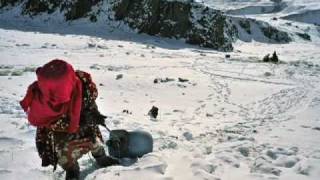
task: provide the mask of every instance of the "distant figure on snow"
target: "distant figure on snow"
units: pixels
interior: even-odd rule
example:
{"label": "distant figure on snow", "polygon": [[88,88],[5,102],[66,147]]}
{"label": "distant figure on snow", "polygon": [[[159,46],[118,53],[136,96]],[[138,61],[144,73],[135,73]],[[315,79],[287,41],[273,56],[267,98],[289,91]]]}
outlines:
{"label": "distant figure on snow", "polygon": [[92,80],[90,74],[82,71],[74,71],[73,67],[65,61],[56,59],[49,62],[36,70],[37,80],[30,85],[24,98],[20,103],[25,112],[27,113],[29,122],[33,125],[37,127],[36,138],[36,145],[38,153],[42,160],[42,166],[53,165],[55,170],[58,163],[66,172],[66,180],[78,180],[80,173],[79,165],[77,161],[84,154],[91,152],[97,163],[100,167],[104,167],[119,164],[118,160],[112,158],[106,155],[105,151],[102,145],[103,139],[98,126],[99,124],[103,125],[105,116],[101,115],[95,102],[98,94],[95,83]]}
{"label": "distant figure on snow", "polygon": [[279,62],[279,59],[276,52],[275,50],[273,54],[271,58],[270,55],[270,54],[265,55],[263,58],[263,62],[279,63],[277,62]]}

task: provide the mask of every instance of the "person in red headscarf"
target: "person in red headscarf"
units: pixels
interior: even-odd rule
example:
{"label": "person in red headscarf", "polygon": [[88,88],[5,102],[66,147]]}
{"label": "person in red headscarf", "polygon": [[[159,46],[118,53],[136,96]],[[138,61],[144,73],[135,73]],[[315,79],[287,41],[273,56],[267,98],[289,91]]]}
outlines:
{"label": "person in red headscarf", "polygon": [[98,95],[97,89],[95,84],[92,80],[90,74],[83,71],[75,71],[71,65],[62,60],[55,59],[36,70],[37,80],[30,85],[24,98],[20,103],[22,107],[27,114],[29,123],[37,127],[36,138],[36,145],[38,153],[42,160],[42,166],[54,165],[54,171],[58,163],[66,172],[66,179],[69,180],[79,179],[80,170],[77,160],[84,154],[91,152],[96,161],[99,166],[104,167],[112,165],[119,164],[118,160],[112,158],[107,156],[102,145],[103,139],[100,131],[98,125],[104,125],[104,116],[100,114],[95,101]]}

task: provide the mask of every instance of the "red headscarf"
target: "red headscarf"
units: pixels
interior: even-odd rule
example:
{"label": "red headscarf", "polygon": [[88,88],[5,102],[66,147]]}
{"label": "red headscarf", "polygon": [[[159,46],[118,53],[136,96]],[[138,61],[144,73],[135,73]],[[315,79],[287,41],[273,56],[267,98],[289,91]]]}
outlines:
{"label": "red headscarf", "polygon": [[46,64],[42,67],[39,67],[36,71],[38,81],[36,81],[29,86],[27,93],[23,100],[20,103],[25,112],[27,112],[29,122],[33,125],[39,127],[48,127],[54,122],[66,114],[70,121],[68,132],[72,133],[77,132],[79,127],[81,107],[82,103],[82,84],[80,79],[76,75],[74,70],[72,66],[66,62],[62,60],[55,59]]}

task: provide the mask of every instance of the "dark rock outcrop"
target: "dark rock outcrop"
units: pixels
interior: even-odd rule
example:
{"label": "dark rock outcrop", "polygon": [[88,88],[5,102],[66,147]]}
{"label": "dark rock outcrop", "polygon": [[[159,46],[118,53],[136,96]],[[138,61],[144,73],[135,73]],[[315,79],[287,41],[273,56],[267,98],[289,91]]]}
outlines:
{"label": "dark rock outcrop", "polygon": [[282,31],[272,26],[268,23],[263,21],[258,20],[249,18],[235,17],[229,16],[230,21],[235,25],[238,31],[237,37],[241,40],[249,42],[249,41],[254,40],[259,42],[270,43],[287,43],[292,41],[292,40],[288,33],[284,31]]}
{"label": "dark rock outcrop", "polygon": [[[172,38],[183,38],[187,43],[194,44],[222,51],[230,51],[233,49],[232,44],[233,41],[238,38],[245,41],[249,41],[253,40],[261,42],[272,43],[287,43],[291,41],[289,34],[274,27],[265,22],[255,20],[248,18],[242,18],[227,16],[222,12],[191,1],[146,0],[118,0],[113,2],[113,9],[115,13],[115,19],[125,21],[132,29],[137,29],[139,33],[144,33],[152,35],[157,35]],[[247,35],[243,35],[240,31],[244,30]]]}
{"label": "dark rock outcrop", "polygon": [[0,8],[8,6],[13,6],[17,3],[21,2],[23,0],[0,0]]}
{"label": "dark rock outcrop", "polygon": [[43,1],[37,0],[0,0],[0,7],[3,7],[11,5],[12,6],[19,4],[24,4],[20,7],[22,7],[22,13],[25,15],[35,16],[41,13],[46,13],[50,14],[58,10],[63,13],[67,21],[68,20],[75,20],[80,18],[87,17],[91,11],[93,6],[94,6],[100,2],[104,1],[102,0],[75,0],[71,1],[65,0],[47,0]]}
{"label": "dark rock outcrop", "polygon": [[116,20],[123,20],[131,27],[138,30],[138,32],[172,38],[184,38],[188,44],[189,43],[224,51],[229,51],[233,49],[232,45],[233,35],[236,34],[233,26],[228,23],[224,14],[220,11],[209,8],[197,3],[183,1],[153,0],[121,0],[113,4],[114,6],[115,16]]}
{"label": "dark rock outcrop", "polygon": [[[65,4],[66,7],[72,7],[66,12],[65,16],[67,20],[73,20],[78,19],[84,17],[86,17],[91,10],[92,7],[101,1],[102,0],[78,0],[76,1],[75,1],[70,4]],[[95,21],[93,18],[93,16],[89,16],[91,17],[91,21]]]}
{"label": "dark rock outcrop", "polygon": [[296,35],[297,35],[301,38],[308,41],[311,41],[311,38],[309,34],[305,33],[296,33]]}
{"label": "dark rock outcrop", "polygon": [[24,6],[23,12],[24,14],[28,14],[32,16],[35,15],[40,14],[38,13],[46,12],[50,14],[54,12],[57,7],[62,3],[62,0],[49,0],[45,1],[33,0],[27,0]]}
{"label": "dark rock outcrop", "polygon": [[264,35],[268,38],[277,42],[283,42],[287,43],[291,41],[291,39],[288,35],[288,33],[284,32],[283,32],[279,30],[274,27],[270,26],[266,26],[268,27],[261,27],[261,29]]}
{"label": "dark rock outcrop", "polygon": [[191,22],[189,21],[191,5],[186,3],[180,2],[169,2],[161,0],[153,0],[149,1],[143,0],[122,0],[115,4],[114,8],[116,20],[125,20],[131,27],[136,28],[141,32],[153,35],[159,34],[165,36],[171,36],[180,37],[187,33],[187,29],[191,28]]}
{"label": "dark rock outcrop", "polygon": [[239,24],[241,27],[242,28],[249,34],[251,34],[251,28],[250,21],[247,19],[243,19],[245,20],[241,20],[240,19]]}

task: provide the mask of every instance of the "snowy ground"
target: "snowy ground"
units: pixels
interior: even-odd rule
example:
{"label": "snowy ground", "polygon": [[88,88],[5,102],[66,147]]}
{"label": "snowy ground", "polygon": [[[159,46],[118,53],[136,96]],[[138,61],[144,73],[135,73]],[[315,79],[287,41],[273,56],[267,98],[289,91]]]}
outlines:
{"label": "snowy ground", "polygon": [[[62,58],[73,64],[77,68],[91,73],[99,88],[98,104],[101,112],[109,116],[107,123],[111,129],[125,128],[130,130],[141,129],[152,133],[155,140],[154,152],[141,158],[137,163],[129,167],[116,166],[97,170],[90,155],[86,155],[81,160],[82,180],[118,179],[149,179],[182,180],[207,179],[236,180],[240,179],[251,180],[269,179],[292,180],[318,180],[320,176],[320,119],[319,115],[320,105],[320,57],[319,42],[316,35],[311,36],[316,40],[311,42],[299,41],[284,45],[273,45],[254,42],[249,43],[237,42],[230,58],[225,59],[225,53],[189,46],[181,42],[142,35],[136,35],[128,31],[116,31],[112,28],[86,25],[81,22],[69,25],[63,24],[39,24],[37,20],[31,21],[6,19],[2,16],[0,22],[0,179],[29,180],[64,179],[64,173],[61,168],[52,173],[52,168],[42,168],[34,144],[35,128],[28,125],[25,115],[18,104],[30,83],[36,79],[33,69],[55,58]],[[278,65],[263,63],[259,61],[264,55],[274,51],[278,51],[280,59],[286,62]],[[146,113],[154,105],[160,108],[160,115],[157,120],[150,120]],[[154,84],[156,78],[173,78],[174,81]],[[179,82],[178,78],[188,79],[188,82]],[[122,79],[115,80],[118,74],[124,75]],[[130,113],[122,113],[126,109]]]}

